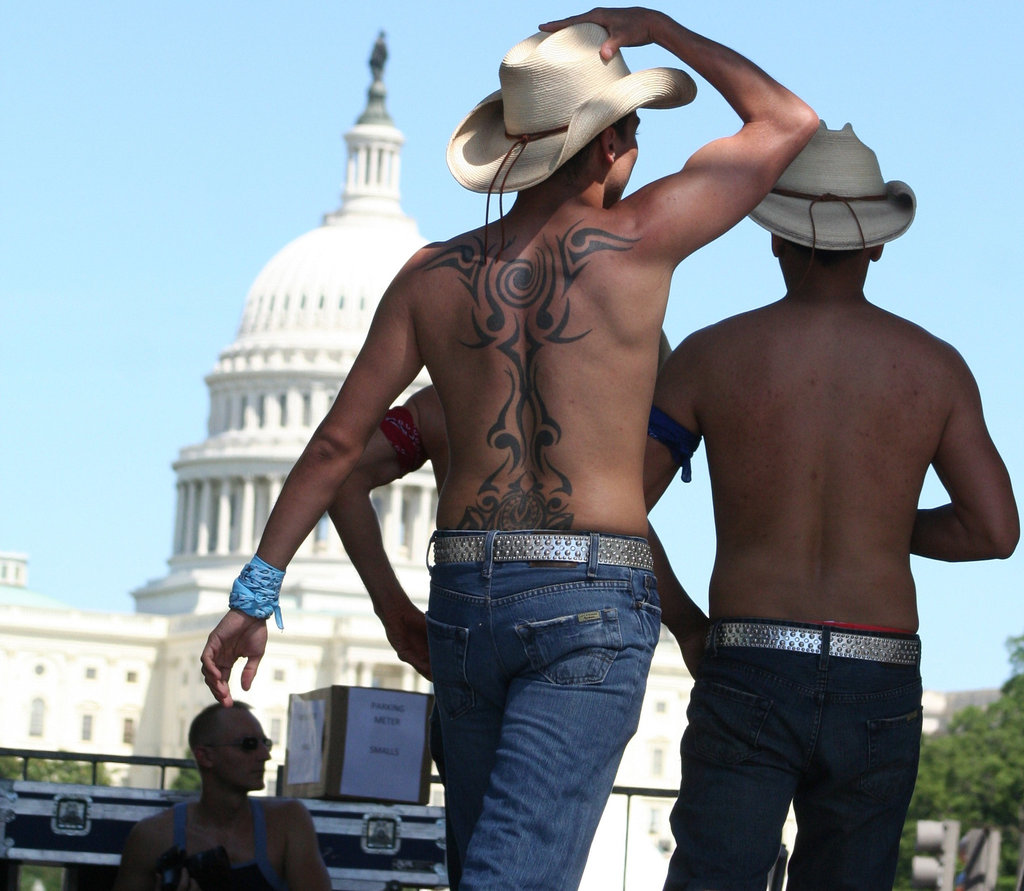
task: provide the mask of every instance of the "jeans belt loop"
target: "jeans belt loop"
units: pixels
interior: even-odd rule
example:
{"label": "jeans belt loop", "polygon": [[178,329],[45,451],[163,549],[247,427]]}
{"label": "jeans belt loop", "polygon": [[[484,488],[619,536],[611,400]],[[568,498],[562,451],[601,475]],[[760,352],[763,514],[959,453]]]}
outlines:
{"label": "jeans belt loop", "polygon": [[830,652],[831,630],[827,624],[822,629],[821,644],[819,658],[819,669],[823,671],[828,670]]}
{"label": "jeans belt loop", "polygon": [[706,654],[713,656],[717,654],[717,643],[716,639],[718,630],[723,620],[719,619],[713,620],[708,631],[705,642],[705,650]]}
{"label": "jeans belt loop", "polygon": [[483,578],[488,579],[492,576],[494,561],[494,541],[497,534],[497,530],[490,530],[485,533],[482,563],[481,569]]}
{"label": "jeans belt loop", "polygon": [[591,579],[596,578],[599,564],[600,536],[598,533],[590,533],[590,548],[588,558],[588,563],[587,576]]}

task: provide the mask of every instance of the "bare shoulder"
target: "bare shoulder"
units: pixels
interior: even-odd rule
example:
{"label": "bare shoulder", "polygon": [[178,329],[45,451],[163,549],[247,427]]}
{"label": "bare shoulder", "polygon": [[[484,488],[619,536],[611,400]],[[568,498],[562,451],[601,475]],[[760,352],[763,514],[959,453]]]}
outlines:
{"label": "bare shoulder", "polygon": [[173,807],[169,807],[160,813],[142,820],[134,825],[129,834],[127,845],[136,845],[143,849],[152,849],[154,859],[172,844],[173,838]]}
{"label": "bare shoulder", "polygon": [[167,808],[163,813],[139,821],[132,827],[124,846],[117,876],[113,887],[114,891],[150,891],[154,886],[154,875],[158,858],[173,844],[173,808]]}
{"label": "bare shoulder", "polygon": [[415,277],[449,266],[456,266],[479,261],[484,244],[482,234],[477,231],[469,231],[446,240],[433,242],[423,246],[411,256],[399,274],[400,276]]}
{"label": "bare shoulder", "polygon": [[901,347],[912,351],[910,355],[918,361],[925,364],[932,373],[949,375],[953,381],[970,382],[973,386],[973,377],[967,364],[960,352],[950,343],[938,337],[916,323],[884,310],[879,310],[899,340]]}
{"label": "bare shoulder", "polygon": [[728,317],[697,330],[686,336],[673,351],[659,375],[669,378],[681,375],[695,363],[714,358],[730,347],[736,347],[753,332],[763,328],[759,321],[767,306],[758,309]]}
{"label": "bare shoulder", "polygon": [[268,828],[272,827],[289,831],[301,830],[312,826],[312,819],[308,810],[300,800],[285,798],[268,798],[260,799],[262,804]]}

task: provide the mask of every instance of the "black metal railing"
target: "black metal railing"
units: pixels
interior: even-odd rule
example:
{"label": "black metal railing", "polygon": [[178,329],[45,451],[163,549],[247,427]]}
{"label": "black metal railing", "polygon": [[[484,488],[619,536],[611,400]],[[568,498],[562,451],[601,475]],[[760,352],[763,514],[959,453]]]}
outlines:
{"label": "black metal railing", "polygon": [[187,769],[196,769],[196,763],[190,759],[150,756],[120,755],[58,751],[15,749],[0,747],[0,757],[13,757],[21,760],[21,779],[25,780],[29,779],[29,765],[31,761],[53,761],[91,764],[91,785],[97,785],[99,766],[105,764],[123,764],[131,766],[148,766],[158,768],[160,779],[158,788],[164,789],[166,782],[166,772],[168,768]]}
{"label": "black metal railing", "polygon": [[[166,789],[166,773],[168,769],[195,769],[197,764],[191,759],[164,757],[160,756],[116,755],[97,753],[17,749],[0,747],[0,756],[20,759],[21,779],[29,780],[29,764],[33,761],[52,761],[90,764],[92,784],[97,785],[99,766],[105,764],[153,767],[159,769],[159,789]],[[676,799],[677,789],[617,785],[613,787],[612,797],[626,797],[625,830],[622,873],[622,888],[626,890],[629,867],[629,837],[634,799]],[[769,887],[773,891],[781,887],[782,872],[785,868],[785,853],[780,853],[780,868],[776,868],[778,883],[770,880]],[[440,778],[436,774],[430,778],[433,785],[440,785]],[[280,788],[280,775],[276,784],[268,784],[270,788]]]}

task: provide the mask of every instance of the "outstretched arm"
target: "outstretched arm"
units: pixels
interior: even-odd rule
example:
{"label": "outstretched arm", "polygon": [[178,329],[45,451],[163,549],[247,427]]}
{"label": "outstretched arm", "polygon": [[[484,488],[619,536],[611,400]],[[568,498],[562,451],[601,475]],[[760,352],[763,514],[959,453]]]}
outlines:
{"label": "outstretched arm", "polygon": [[[327,510],[336,493],[358,461],[372,433],[394,398],[412,381],[422,365],[410,303],[417,289],[409,280],[421,256],[417,255],[405,265],[380,302],[366,339],[332,407],[291,470],[267,522],[256,555],[268,566],[283,572],[307,535]],[[257,619],[233,609],[228,612],[208,638],[201,657],[203,676],[216,699],[226,705],[231,703],[228,684],[232,663],[241,656],[248,660],[242,674],[243,689],[249,689],[265,649],[267,637],[264,619]]]}
{"label": "outstretched arm", "polygon": [[355,469],[340,489],[328,512],[340,536],[346,551],[370,595],[375,612],[382,622],[388,639],[401,660],[407,662],[426,678],[431,679],[424,613],[411,601],[396,575],[385,550],[378,518],[372,504],[370,494],[373,489],[401,478],[409,468],[402,463],[394,447],[379,428],[374,434]]}
{"label": "outstretched arm", "polygon": [[584,14],[541,25],[542,30],[551,31],[582,22],[598,23],[610,33],[600,53],[608,59],[621,47],[656,44],[669,51],[708,81],[739,115],[743,125],[736,134],[709,143],[693,154],[679,173],[651,184],[630,197],[645,237],[653,241],[669,260],[676,262],[728,230],[752,210],[775,184],[776,180],[818,129],[818,116],[806,103],[740,54],[686,28],[661,12],[636,7],[628,9],[597,8]]}
{"label": "outstretched arm", "polygon": [[957,357],[960,384],[932,466],[952,499],[948,504],[936,508],[918,510],[911,540],[911,553],[944,561],[965,561],[1009,557],[1019,540],[1019,516],[1008,473],[985,425],[978,388],[966,365]]}

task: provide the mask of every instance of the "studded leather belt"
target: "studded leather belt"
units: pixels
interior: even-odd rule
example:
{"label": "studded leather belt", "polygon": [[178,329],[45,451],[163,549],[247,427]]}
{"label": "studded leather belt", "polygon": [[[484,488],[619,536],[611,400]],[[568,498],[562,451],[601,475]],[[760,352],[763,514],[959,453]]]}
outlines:
{"label": "studded leather belt", "polygon": [[[715,648],[731,646],[766,648],[812,654],[821,654],[823,634],[821,627],[762,622],[725,621],[712,626],[707,636],[707,645],[711,645],[713,639]],[[917,665],[920,659],[920,641],[915,635],[902,636],[844,629],[830,629],[828,655],[881,662],[902,665]]]}
{"label": "studded leather belt", "polygon": [[[562,562],[585,563],[590,561],[592,535],[545,532],[497,532],[494,537],[491,556],[495,562],[527,561],[532,562]],[[597,563],[624,566],[653,571],[653,560],[650,547],[646,539],[598,533]],[[486,533],[466,532],[445,533],[440,531],[435,534],[433,542],[433,558],[435,563],[478,562],[484,560]]]}

